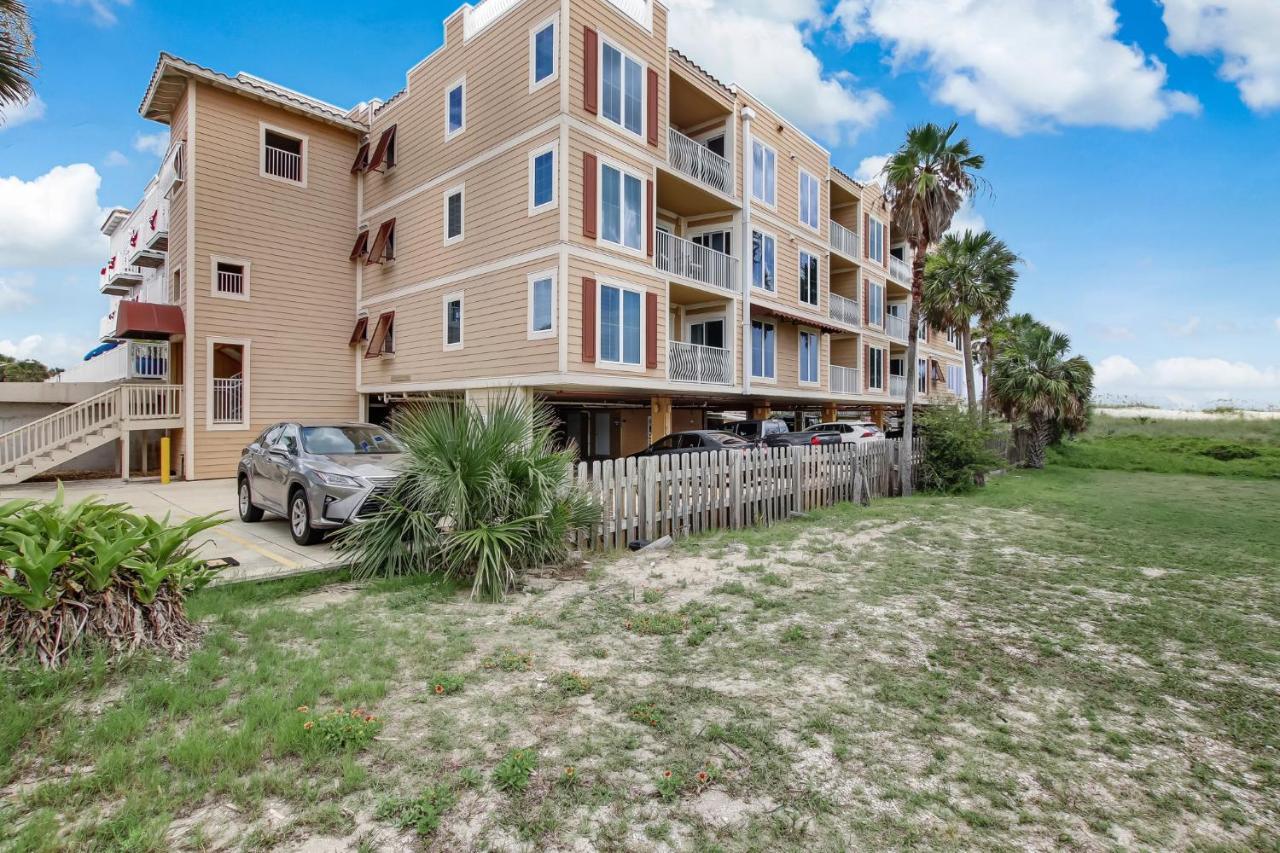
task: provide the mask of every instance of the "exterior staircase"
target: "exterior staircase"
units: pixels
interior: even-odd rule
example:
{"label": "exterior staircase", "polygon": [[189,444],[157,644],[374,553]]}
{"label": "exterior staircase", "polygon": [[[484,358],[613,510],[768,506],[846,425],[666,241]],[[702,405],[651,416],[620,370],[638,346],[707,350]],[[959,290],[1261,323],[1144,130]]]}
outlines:
{"label": "exterior staircase", "polygon": [[131,430],[177,428],[183,426],[181,414],[182,387],[177,385],[149,384],[129,384],[114,386],[85,400],[0,435],[0,486],[17,484],[117,439],[126,439]]}

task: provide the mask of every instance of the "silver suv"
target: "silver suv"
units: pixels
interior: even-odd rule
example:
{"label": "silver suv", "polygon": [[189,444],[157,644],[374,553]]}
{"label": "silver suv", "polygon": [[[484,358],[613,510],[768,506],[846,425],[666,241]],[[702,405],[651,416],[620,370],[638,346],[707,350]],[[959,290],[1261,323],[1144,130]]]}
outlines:
{"label": "silver suv", "polygon": [[237,474],[237,496],[239,515],[244,522],[258,522],[266,510],[287,517],[293,541],[305,546],[318,542],[325,532],[370,515],[390,489],[400,469],[404,445],[380,427],[363,423],[313,424],[286,422],[271,426],[243,451]]}

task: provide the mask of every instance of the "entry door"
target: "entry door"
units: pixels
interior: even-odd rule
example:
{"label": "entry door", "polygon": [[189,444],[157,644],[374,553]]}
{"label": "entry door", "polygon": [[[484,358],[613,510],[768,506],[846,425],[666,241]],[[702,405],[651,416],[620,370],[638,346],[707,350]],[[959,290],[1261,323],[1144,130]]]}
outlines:
{"label": "entry door", "polygon": [[691,242],[707,247],[719,252],[730,255],[732,254],[732,238],[730,230],[709,231],[700,233],[691,237]]}

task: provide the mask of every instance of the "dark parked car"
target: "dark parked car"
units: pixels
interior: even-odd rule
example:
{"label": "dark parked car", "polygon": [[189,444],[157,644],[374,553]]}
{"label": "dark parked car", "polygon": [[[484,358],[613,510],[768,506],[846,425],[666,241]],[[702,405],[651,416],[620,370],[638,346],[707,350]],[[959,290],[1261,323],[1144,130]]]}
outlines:
{"label": "dark parked car", "polygon": [[655,442],[650,447],[631,455],[636,458],[698,452],[708,452],[724,450],[747,450],[753,447],[752,443],[730,432],[719,430],[694,430],[671,434]]}
{"label": "dark parked car", "polygon": [[842,443],[841,434],[834,432],[821,432],[802,431],[798,432],[790,432],[774,433],[765,437],[763,446],[769,447],[808,446],[833,445]]}
{"label": "dark parked car", "polygon": [[759,443],[770,435],[789,432],[787,424],[779,418],[768,418],[725,422],[724,429],[752,442]]}

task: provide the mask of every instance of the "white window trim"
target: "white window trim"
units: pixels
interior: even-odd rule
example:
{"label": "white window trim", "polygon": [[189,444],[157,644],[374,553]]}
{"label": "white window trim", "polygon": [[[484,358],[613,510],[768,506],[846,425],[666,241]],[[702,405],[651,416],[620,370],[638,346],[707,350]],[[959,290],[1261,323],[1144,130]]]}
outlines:
{"label": "white window trim", "polygon": [[[723,222],[711,225],[692,225],[685,229],[684,238],[692,242],[696,238],[707,234],[724,233],[730,235],[730,244],[735,244],[740,241],[740,222]],[[729,253],[730,257],[738,257],[736,245],[730,245],[735,251]],[[754,228],[751,230],[759,230]]]}
{"label": "white window trim", "polygon": [[887,287],[885,283],[878,283],[874,281],[868,281],[868,288],[871,289],[879,288],[881,292],[879,322],[876,322],[876,318],[871,314],[871,306],[872,302],[868,297],[867,311],[868,321],[868,325],[874,328],[884,330],[886,323],[886,318],[888,314],[887,291]]}
{"label": "white window trim", "polygon": [[[887,268],[889,255],[885,247],[885,243],[883,233],[880,240],[876,241],[874,245],[878,245],[883,257],[878,260],[872,256],[871,248],[873,244],[871,240],[871,232],[869,228],[866,236],[867,248],[867,260]],[[883,232],[887,234],[887,224],[881,220],[874,216],[869,216],[870,221],[879,224]]]}
{"label": "white window trim", "polygon": [[[465,291],[457,291],[442,295],[442,351],[449,351],[459,350],[463,348],[465,340]],[[459,302],[459,341],[452,343],[448,339],[448,306],[455,301]]]}
{"label": "white window trim", "polygon": [[[597,98],[597,121],[602,122],[607,126],[623,133],[629,138],[635,137],[643,142],[647,142],[648,118],[648,63],[621,47],[619,43],[600,31],[598,35],[597,62],[598,73]],[[603,90],[604,84],[604,72],[603,55],[606,44],[619,52],[624,59],[623,66],[623,80],[625,88],[625,60],[630,59],[640,66],[641,87],[640,98],[640,133],[634,133],[625,126],[625,92],[620,123],[605,117]]]}
{"label": "white window trim", "polygon": [[[242,301],[249,301],[250,297],[251,270],[251,262],[246,259],[215,255],[211,255],[210,260],[210,293],[212,297],[223,299]],[[242,294],[234,294],[222,292],[217,289],[217,279],[218,273],[217,268],[219,263],[241,266],[243,270]]]}
{"label": "white window trim", "polygon": [[691,330],[693,325],[719,321],[724,324],[723,332],[726,351],[732,351],[728,344],[732,343],[733,332],[730,326],[726,312],[716,312],[703,314],[685,315],[683,331],[685,341],[691,343]]}
{"label": "white window trim", "polygon": [[[532,216],[546,212],[558,207],[558,174],[559,170],[558,141],[553,141],[530,152],[528,158],[528,215]],[[535,204],[535,165],[537,158],[549,152],[552,156],[551,200],[540,205]]]}
{"label": "white window trim", "polygon": [[[752,186],[747,189],[751,200],[758,202],[770,210],[777,211],[777,191],[778,157],[777,150],[759,138],[751,137],[752,150],[748,153],[753,162],[752,175]],[[774,199],[772,203],[761,197],[756,196],[754,192],[754,181],[756,173],[754,163],[754,147],[757,143],[767,151],[773,152],[774,158]]]}
{"label": "white window trim", "polygon": [[[644,259],[648,263],[646,231],[647,225],[647,209],[648,199],[646,198],[648,177],[620,162],[603,156],[598,156],[596,201],[597,245]],[[639,179],[641,188],[640,233],[640,245],[638,249],[628,246],[622,242],[613,242],[604,237],[605,230],[603,216],[604,177],[603,172],[606,166],[624,174]],[[623,187],[625,182],[620,179],[619,194],[620,206],[623,202]],[[622,216],[625,220],[625,209]],[[620,236],[622,226],[620,221]]]}
{"label": "white window trim", "polygon": [[[464,240],[466,232],[466,202],[465,183],[446,189],[442,196],[442,229],[443,245],[448,246],[458,243]],[[449,199],[456,194],[461,195],[460,206],[461,221],[459,234],[453,237],[449,237]]]}
{"label": "white window trim", "polygon": [[[817,234],[821,234],[822,216],[821,209],[822,187],[815,176],[801,167],[798,171],[797,184],[797,212],[798,220],[801,226]],[[817,224],[812,226],[802,218],[803,208],[802,204],[804,197],[803,186],[806,175],[818,189],[816,203],[817,207]]]}
{"label": "white window trim", "polygon": [[[596,302],[596,363],[610,369],[642,372],[646,370],[647,356],[646,314],[647,308],[646,290],[640,286],[613,281],[600,281],[597,286],[598,290]],[[636,292],[640,297],[640,349],[638,365],[625,362],[605,360],[602,355],[603,336],[602,327],[602,312],[603,306],[602,291],[604,287],[611,287],[623,291]],[[619,343],[620,356],[623,347],[621,337]],[[622,328],[622,315],[620,314],[620,331]]]}
{"label": "white window trim", "polygon": [[[206,431],[242,431],[250,428],[252,423],[250,401],[251,371],[251,339],[210,336],[206,338],[206,357],[205,366],[206,380],[205,387]],[[242,419],[239,423],[215,423],[213,402],[214,396],[214,372],[213,368],[214,350],[216,344],[234,345],[242,348],[243,358],[241,363],[242,391],[241,407]]]}
{"label": "white window trim", "polygon": [[[751,266],[751,281],[752,287],[764,293],[773,294],[778,294],[778,276],[777,269],[778,247],[778,239],[776,234],[753,224],[751,228],[752,233],[751,242],[751,253],[745,253],[746,260]],[[773,274],[772,279],[774,288],[770,289],[754,282],[754,236],[756,232],[773,240],[775,249],[774,253]],[[762,269],[764,265],[764,252],[762,239]]]}
{"label": "white window trim", "polygon": [[[557,337],[557,323],[558,289],[557,270],[553,268],[539,272],[531,273],[527,276],[527,340],[539,340]],[[551,325],[549,329],[539,330],[534,329],[535,305],[535,283],[547,279],[551,281]]]}
{"label": "white window trim", "polygon": [[[801,326],[797,328],[797,380],[799,384],[816,386],[821,384],[822,370],[822,336],[816,328]],[[817,351],[817,362],[815,370],[815,377],[812,381],[803,378],[803,359],[802,336],[805,334],[813,335],[816,341]]]}
{"label": "white window trim", "polygon": [[[309,136],[297,131],[259,121],[259,167],[260,177],[290,186],[306,188],[308,184],[309,146]],[[301,144],[301,181],[296,181],[266,172],[266,135],[268,131],[298,140]]]}
{"label": "white window trim", "polygon": [[[467,102],[466,75],[464,74],[445,87],[444,94],[444,137],[446,141],[450,140],[465,132],[467,125]],[[461,87],[462,93],[461,126],[455,130],[450,130],[450,97],[452,90]]]}
{"label": "white window trim", "polygon": [[[761,320],[752,320],[752,351],[749,355],[751,360],[747,370],[751,370],[751,381],[769,384],[776,384],[777,380],[778,354],[778,330],[776,322]],[[773,331],[774,363],[774,374],[770,376],[757,375],[753,373],[754,363],[754,325],[758,321],[764,326],[771,327]],[[764,362],[762,357],[762,370]]]}
{"label": "white window trim", "polygon": [[[559,74],[560,31],[559,22],[559,13],[557,12],[532,27],[529,32],[529,92],[532,93],[556,81]],[[535,80],[536,68],[536,36],[548,26],[554,27],[553,36],[552,72],[546,77],[541,80]]]}
{"label": "white window trim", "polygon": [[[865,382],[867,388],[882,392],[887,390],[887,382],[889,367],[888,349],[883,347],[873,346],[868,346],[868,362],[865,366]],[[871,385],[870,358],[870,352],[879,352],[881,355],[881,381],[880,385]]]}
{"label": "white window trim", "polygon": [[[799,304],[807,307],[818,308],[821,304],[821,271],[822,267],[821,256],[817,253],[803,248],[798,250],[797,278]],[[799,288],[806,256],[815,261],[817,279],[814,290],[817,298],[815,302],[809,302],[804,299],[802,290]]]}

